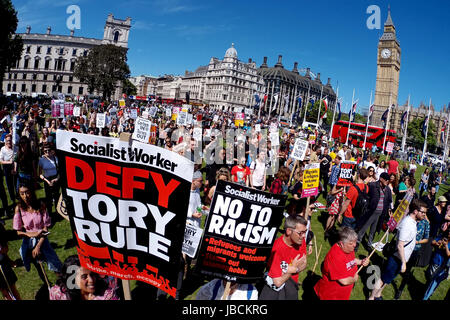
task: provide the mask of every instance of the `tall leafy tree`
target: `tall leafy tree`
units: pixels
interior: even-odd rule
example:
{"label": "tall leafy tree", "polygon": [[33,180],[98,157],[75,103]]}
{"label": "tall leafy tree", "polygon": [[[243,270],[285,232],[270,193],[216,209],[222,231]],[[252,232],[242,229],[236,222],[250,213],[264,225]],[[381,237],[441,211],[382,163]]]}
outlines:
{"label": "tall leafy tree", "polygon": [[[425,138],[422,132],[423,122],[424,124],[424,119],[416,119],[408,123],[408,136],[409,140],[408,142],[419,150],[424,146]],[[434,149],[437,144],[436,135],[436,125],[431,121],[429,121],[428,133],[427,138],[427,145],[429,150]]]}
{"label": "tall leafy tree", "polygon": [[109,44],[93,47],[86,56],[79,57],[76,62],[74,73],[74,76],[84,83],[88,85],[88,90],[91,94],[95,90],[102,93],[104,99],[109,99],[116,88],[119,82],[124,82],[130,75],[130,70],[127,61],[127,51],[128,49]]}
{"label": "tall leafy tree", "polygon": [[136,86],[132,83],[131,83],[129,79],[127,79],[123,81],[123,93],[124,93],[128,96],[132,95],[136,95],[137,94],[137,90]]}
{"label": "tall leafy tree", "polygon": [[23,41],[20,36],[15,34],[18,25],[17,12],[12,4],[10,0],[0,0],[0,71],[0,92],[2,91],[3,75],[11,69],[21,57],[23,46]]}

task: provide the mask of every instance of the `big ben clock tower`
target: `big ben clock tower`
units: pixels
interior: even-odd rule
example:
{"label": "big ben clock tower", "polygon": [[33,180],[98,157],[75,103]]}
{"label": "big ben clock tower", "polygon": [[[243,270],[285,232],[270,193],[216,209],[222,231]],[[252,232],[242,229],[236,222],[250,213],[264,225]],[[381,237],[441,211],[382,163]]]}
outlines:
{"label": "big ben clock tower", "polygon": [[377,126],[382,126],[381,116],[385,112],[389,105],[397,104],[399,83],[400,63],[401,51],[399,42],[396,36],[396,30],[391,17],[390,9],[389,7],[387,20],[384,25],[384,32],[379,41],[378,47],[377,64],[377,72],[375,96],[374,109],[374,113],[371,119],[371,124]]}

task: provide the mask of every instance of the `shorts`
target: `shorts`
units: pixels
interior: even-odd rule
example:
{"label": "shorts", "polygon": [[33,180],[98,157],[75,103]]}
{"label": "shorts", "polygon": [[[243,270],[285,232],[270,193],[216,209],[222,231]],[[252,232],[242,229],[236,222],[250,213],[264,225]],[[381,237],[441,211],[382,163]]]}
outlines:
{"label": "shorts", "polygon": [[381,280],[382,280],[384,284],[390,284],[400,272],[401,268],[401,260],[394,256],[390,256],[388,259],[386,266],[381,275]]}

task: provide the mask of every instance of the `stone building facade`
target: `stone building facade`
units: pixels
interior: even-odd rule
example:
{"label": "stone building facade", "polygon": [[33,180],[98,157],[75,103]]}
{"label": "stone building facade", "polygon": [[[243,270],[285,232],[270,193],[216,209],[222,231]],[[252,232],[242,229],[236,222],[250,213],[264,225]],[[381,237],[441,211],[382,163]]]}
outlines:
{"label": "stone building facade", "polygon": [[[92,47],[103,44],[112,44],[127,48],[131,23],[131,17],[124,20],[116,19],[111,13],[105,23],[103,39],[98,39],[75,36],[73,30],[67,35],[57,35],[51,33],[51,27],[47,27],[47,34],[31,33],[31,26],[27,27],[26,33],[20,34],[24,43],[23,53],[16,66],[4,74],[3,87],[3,93],[12,92],[18,93],[24,96],[35,96],[39,94],[52,95],[55,91],[68,95],[79,96],[88,94],[87,85],[79,82],[73,75],[76,59],[81,56],[86,56]],[[120,87],[115,92],[115,99],[120,95]]]}

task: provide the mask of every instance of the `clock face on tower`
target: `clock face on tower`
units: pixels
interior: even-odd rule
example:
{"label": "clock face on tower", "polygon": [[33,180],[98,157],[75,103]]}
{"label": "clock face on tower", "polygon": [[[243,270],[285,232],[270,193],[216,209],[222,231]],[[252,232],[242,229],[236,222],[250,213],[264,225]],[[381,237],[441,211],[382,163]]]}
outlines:
{"label": "clock face on tower", "polygon": [[383,49],[381,52],[381,57],[385,59],[389,58],[391,55],[391,51],[388,49]]}

